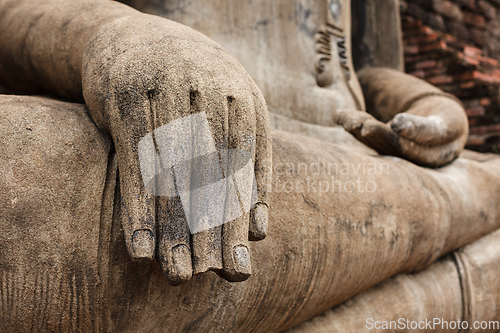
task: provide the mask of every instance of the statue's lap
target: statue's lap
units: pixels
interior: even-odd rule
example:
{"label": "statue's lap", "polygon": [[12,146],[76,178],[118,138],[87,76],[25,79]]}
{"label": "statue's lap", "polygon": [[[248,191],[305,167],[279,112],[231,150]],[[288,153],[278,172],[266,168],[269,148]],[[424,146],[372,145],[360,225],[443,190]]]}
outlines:
{"label": "statue's lap", "polygon": [[[268,239],[251,245],[254,274],[243,283],[229,283],[210,273],[196,276],[187,284],[177,287],[169,286],[156,263],[133,263],[127,255],[116,209],[114,219],[109,212],[112,201],[102,200],[113,181],[110,177],[109,141],[101,134],[86,114],[83,106],[40,98],[4,96],[0,100],[1,177],[0,182],[0,220],[2,243],[0,259],[2,331],[20,330],[145,331],[214,331],[214,322],[222,332],[234,327],[235,331],[278,331],[297,325],[400,271],[417,270],[431,263],[444,253],[466,244],[499,227],[492,203],[500,196],[494,189],[483,189],[480,206],[450,216],[449,203],[462,200],[454,189],[457,173],[464,179],[460,185],[465,188],[475,186],[471,177],[481,172],[483,181],[499,182],[500,175],[481,163],[460,160],[443,171],[428,171],[401,160],[359,155],[347,152],[333,145],[276,131],[273,135],[275,178],[272,206]],[[333,175],[345,185],[349,181],[355,183],[361,174],[344,174],[298,170],[287,174],[287,163],[298,168],[301,162],[310,168],[316,163],[340,166],[344,163],[362,167],[374,162],[376,166],[389,165],[389,175],[381,169],[374,175],[363,175],[360,180],[375,182],[378,191],[319,191],[319,182],[330,182]],[[487,215],[480,229],[468,222],[478,214],[477,208]],[[317,183],[308,189],[308,177]],[[284,182],[290,182],[293,187],[283,188]]]}
{"label": "statue's lap", "polygon": [[32,98],[12,96],[0,96],[0,202],[0,220],[2,243],[0,250],[0,293],[2,316],[0,326],[2,331],[54,331],[80,327],[93,327],[99,299],[97,286],[98,278],[97,256],[99,241],[99,229],[102,195],[106,176],[109,142],[89,119],[81,105],[58,102],[43,98]]}

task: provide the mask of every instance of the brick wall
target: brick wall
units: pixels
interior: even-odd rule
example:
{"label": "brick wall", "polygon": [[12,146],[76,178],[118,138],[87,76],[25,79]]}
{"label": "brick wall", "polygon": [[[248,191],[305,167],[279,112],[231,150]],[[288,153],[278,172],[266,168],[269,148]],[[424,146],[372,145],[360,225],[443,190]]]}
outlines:
{"label": "brick wall", "polygon": [[500,153],[500,0],[400,0],[402,22],[406,72],[423,79],[456,96],[462,100],[469,118],[470,132],[467,148],[479,151]]}

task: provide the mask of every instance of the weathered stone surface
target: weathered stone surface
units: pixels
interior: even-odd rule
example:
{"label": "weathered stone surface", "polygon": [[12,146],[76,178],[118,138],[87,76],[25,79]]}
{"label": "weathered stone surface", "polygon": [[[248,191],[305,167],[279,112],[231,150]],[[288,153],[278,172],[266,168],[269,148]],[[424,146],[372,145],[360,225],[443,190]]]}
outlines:
{"label": "weathered stone surface", "polygon": [[[0,330],[4,332],[99,331],[102,327],[102,297],[106,287],[103,283],[100,256],[108,245],[100,233],[103,224],[112,217],[114,182],[112,174],[107,175],[110,140],[97,129],[82,105],[67,103],[42,98],[2,95],[0,99],[0,189],[1,270],[0,277]],[[109,194],[105,187],[112,188]]]}
{"label": "weathered stone surface", "polygon": [[[347,76],[340,62],[340,50],[338,44],[339,40],[344,38],[347,51],[346,66],[352,75],[355,71],[352,64],[351,27],[351,20],[342,20],[341,24],[333,22],[328,16],[328,2],[316,1],[272,1],[262,0],[235,2],[226,0],[215,3],[210,2],[181,0],[175,6],[168,1],[149,2],[129,0],[125,2],[142,11],[162,16],[181,23],[200,31],[219,43],[238,59],[262,91],[263,95],[270,110],[290,118],[321,125],[333,125],[332,114],[337,109],[364,109],[363,98],[356,75]],[[399,24],[395,20],[399,14],[394,1],[390,0],[381,5],[375,5],[376,1],[365,1],[366,8],[362,7],[366,14],[365,19],[367,26],[359,31],[361,40],[366,33],[367,49],[378,52],[371,61],[383,62],[386,57],[385,46],[377,50],[375,43],[369,41],[369,37],[377,37],[392,47],[389,63],[393,63],[400,56],[398,47],[400,32]],[[351,17],[351,2],[342,0],[339,9],[344,17]],[[319,54],[318,36],[321,32],[325,33],[326,48]],[[340,29],[335,36],[326,30],[329,24],[338,25]],[[390,15],[390,19],[385,19],[383,26],[379,19],[387,7],[393,9],[385,15]],[[318,70],[318,59],[323,59],[326,71]],[[384,31],[379,36],[372,34],[374,28]],[[354,3],[353,9],[357,10],[358,6]],[[363,57],[371,56],[367,51]],[[177,11],[174,7],[183,9]]]}
{"label": "weathered stone surface", "polygon": [[[99,127],[111,135],[117,154],[121,177],[120,184],[124,208],[123,217],[125,239],[130,255],[136,259],[153,260],[158,246],[167,278],[173,283],[185,282],[194,274],[212,269],[228,279],[242,281],[251,274],[248,251],[249,229],[256,230],[257,219],[265,220],[270,180],[263,171],[271,160],[271,149],[268,138],[269,124],[265,101],[255,83],[237,60],[211,39],[185,26],[154,16],[146,15],[120,3],[95,0],[79,2],[67,2],[63,0],[45,0],[35,7],[28,1],[0,2],[0,32],[2,43],[0,55],[0,79],[12,89],[23,92],[45,91],[76,100],[84,98],[92,118]],[[186,242],[189,235],[184,217],[169,219],[156,217],[169,215],[159,207],[179,206],[168,203],[168,199],[156,199],[146,190],[141,174],[138,144],[140,140],[155,129],[181,117],[202,111],[206,112],[209,123],[215,134],[215,144],[218,149],[237,149],[247,152],[254,162],[257,197],[259,202],[253,211],[229,224],[227,228],[198,234],[191,243]],[[242,261],[229,260],[239,248],[245,248]],[[177,244],[189,249],[183,252],[172,253]],[[262,238],[266,230],[259,230],[260,238],[250,233],[252,239]]]}
{"label": "weathered stone surface", "polygon": [[404,67],[403,58],[403,52],[401,42],[402,37],[398,4],[398,1],[392,0],[382,2],[374,1],[368,1],[352,0],[353,33],[352,37],[353,41],[353,48],[352,52],[355,69],[359,70],[366,66],[375,67],[383,67],[396,69],[402,71]]}
{"label": "weathered stone surface", "polygon": [[[120,219],[120,194],[116,195],[112,213],[115,162],[108,163],[108,143],[85,113],[83,106],[30,97],[3,97],[4,116],[5,124],[0,131],[1,137],[22,160],[6,160],[3,169],[6,176],[3,190],[14,190],[18,197],[5,196],[2,240],[5,262],[3,292],[10,302],[1,303],[2,310],[14,307],[15,311],[0,311],[6,332],[19,327],[29,330],[34,319],[41,330],[60,330],[139,332],[228,331],[280,332],[328,309],[399,272],[416,271],[426,267],[443,255],[500,227],[500,218],[495,205],[500,197],[499,187],[485,185],[500,182],[499,159],[480,155],[482,162],[461,158],[449,166],[436,170],[422,168],[396,158],[356,154],[329,143],[280,131],[273,131],[273,182],[269,232],[265,241],[251,244],[252,260],[261,264],[249,280],[239,283],[228,283],[210,272],[196,276],[189,283],[176,287],[168,285],[157,262],[148,263],[132,261],[127,251]],[[46,295],[61,295],[53,297],[49,313],[44,312]],[[49,220],[40,219],[40,209],[48,213]],[[35,207],[32,200],[41,200],[45,205]],[[38,320],[37,313],[42,313],[51,318]],[[29,248],[44,249],[21,255]],[[11,239],[25,239],[22,247]],[[342,171],[343,163],[352,169],[347,173]],[[35,185],[30,180],[34,177],[43,181]],[[47,150],[40,146],[48,143],[53,149]],[[20,213],[22,220],[9,217]],[[85,194],[78,201],[71,196]],[[411,199],[405,195],[411,188]],[[364,187],[369,182],[376,187]]]}
{"label": "weathered stone surface", "polygon": [[[440,169],[423,169],[394,155],[434,167],[450,163],[462,150],[466,138],[465,111],[453,98],[434,87],[395,70],[366,68],[359,73],[371,115],[365,112],[363,95],[352,63],[349,1],[335,2],[281,1],[142,3],[149,8],[201,30],[234,52],[263,90],[277,116],[274,124],[294,133],[314,131],[317,138],[334,132],[313,127],[338,123],[375,150],[393,155],[386,158],[359,144],[340,149],[337,145],[274,130],[271,140],[267,110],[260,91],[240,63],[215,42],[189,28],[161,18],[145,15],[114,2],[42,0],[34,7],[29,1],[0,1],[0,78],[15,89],[26,91],[46,91],[77,100],[84,97],[90,112],[86,113],[84,106],[28,97],[5,97],[3,136],[5,186],[0,199],[4,201],[3,242],[2,310],[4,330],[39,330],[124,332],[247,331],[278,332],[292,327],[398,273],[422,270],[444,255],[500,227],[497,203],[500,197],[499,159],[483,156],[460,159]],[[259,202],[252,212],[216,228],[189,235],[178,199],[145,192],[137,160],[139,140],[154,130],[203,109],[218,147],[242,148],[252,156]],[[397,18],[397,1],[380,6],[364,1],[364,36],[388,43],[365,65],[382,65],[384,51],[396,53],[387,63],[396,66],[400,43],[398,22],[381,22],[383,8]],[[432,41],[416,47],[431,54],[446,50],[446,40]],[[268,216],[270,221],[268,239],[256,244],[247,241],[265,238]],[[250,279],[251,257],[258,268]],[[23,197],[21,208],[11,196]],[[121,178],[115,185],[117,167]],[[472,72],[471,78],[486,79]],[[296,124],[302,120],[317,124]],[[275,152],[271,160],[271,141]]]}
{"label": "weathered stone surface", "polygon": [[397,329],[404,331],[411,331],[411,325],[416,328],[415,322],[420,325],[419,332],[459,332],[466,327],[473,328],[469,331],[476,332],[482,331],[480,324],[489,331],[497,331],[500,327],[499,316],[500,292],[496,278],[500,273],[500,232],[497,231],[477,241],[454,254],[443,259],[418,274],[401,274],[328,311],[324,314],[286,332],[289,333],[310,333],[355,331],[360,332],[369,328],[374,329],[375,324],[384,331],[393,331]]}

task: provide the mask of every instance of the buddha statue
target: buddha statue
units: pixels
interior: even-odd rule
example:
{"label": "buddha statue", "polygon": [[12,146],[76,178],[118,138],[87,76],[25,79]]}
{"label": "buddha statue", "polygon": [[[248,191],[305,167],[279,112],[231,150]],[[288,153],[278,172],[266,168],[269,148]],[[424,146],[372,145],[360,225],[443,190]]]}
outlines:
{"label": "buddha statue", "polygon": [[[443,256],[490,233],[500,226],[496,204],[500,197],[499,158],[463,151],[467,133],[467,118],[459,101],[426,83],[395,70],[402,65],[399,50],[387,60],[391,68],[377,68],[384,60],[360,47],[371,32],[360,24],[375,21],[366,17],[366,8],[357,7],[356,29],[351,29],[351,4],[347,1],[220,1],[135,2],[130,5],[168,18],[145,14],[117,2],[98,0],[42,0],[35,7],[28,1],[1,0],[0,5],[0,81],[15,94],[46,96],[1,95],[2,182],[0,188],[2,237],[1,262],[2,329],[8,331],[108,331],[123,332],[245,331],[279,332],[292,328],[398,273],[420,271]],[[223,194],[212,186],[225,178]]]}

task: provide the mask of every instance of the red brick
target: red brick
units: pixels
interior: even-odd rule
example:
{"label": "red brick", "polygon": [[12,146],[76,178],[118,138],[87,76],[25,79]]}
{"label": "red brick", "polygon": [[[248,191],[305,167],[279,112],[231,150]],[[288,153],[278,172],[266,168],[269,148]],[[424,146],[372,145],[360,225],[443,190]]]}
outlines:
{"label": "red brick", "polygon": [[465,25],[461,20],[447,20],[446,22],[447,32],[457,37],[457,39],[465,40],[469,40],[470,36],[470,28]]}
{"label": "red brick", "polygon": [[467,64],[475,66],[479,66],[480,62],[476,58],[464,55],[463,53],[459,52],[458,53],[458,57],[463,60]]}
{"label": "red brick", "polygon": [[402,22],[402,28],[405,30],[409,30],[419,28],[421,25],[422,27],[422,21],[418,20],[414,20],[410,21],[406,20]]}
{"label": "red brick", "polygon": [[418,54],[419,52],[419,47],[417,46],[405,46],[404,49],[404,53],[407,54]]}
{"label": "red brick", "polygon": [[497,12],[496,7],[489,2],[484,0],[479,0],[478,2],[478,6],[481,10],[484,15],[491,20],[491,19],[495,19],[496,17]]}
{"label": "red brick", "polygon": [[433,29],[428,26],[424,25],[422,26],[418,29],[418,33],[419,32],[423,34],[429,35],[435,32]]}
{"label": "red brick", "polygon": [[442,36],[442,38],[446,41],[444,42],[451,43],[455,43],[457,42],[457,38],[456,37],[446,33],[445,32]]}
{"label": "red brick", "polygon": [[485,144],[485,137],[481,136],[469,135],[466,145],[469,146],[480,146]]}
{"label": "red brick", "polygon": [[475,57],[480,55],[482,54],[482,50],[476,47],[469,45],[465,45],[463,49],[464,56],[465,55],[471,57]]}
{"label": "red brick", "polygon": [[487,57],[479,56],[478,59],[479,59],[482,66],[485,67],[498,67],[499,65],[499,61],[495,59]]}
{"label": "red brick", "polygon": [[[424,70],[427,77],[439,76],[443,75],[447,73],[447,68],[445,67],[441,67],[437,68]],[[440,66],[442,66],[442,64],[437,65]]]}
{"label": "red brick", "polygon": [[483,46],[486,40],[486,33],[484,29],[481,29],[472,27],[471,29],[470,27],[470,37],[473,42],[480,46]]}
{"label": "red brick", "polygon": [[456,80],[459,81],[466,81],[475,80],[480,78],[482,73],[479,72],[475,70],[474,71],[470,71],[456,76]]}
{"label": "red brick", "polygon": [[479,106],[480,107],[474,107],[466,109],[466,113],[468,117],[476,117],[485,115],[485,111],[484,108]]}
{"label": "red brick", "polygon": [[459,5],[463,7],[467,7],[471,9],[476,9],[476,1],[474,0],[454,0],[454,2],[458,2]]}
{"label": "red brick", "polygon": [[487,131],[487,126],[476,126],[469,129],[469,133],[471,136],[474,135],[485,134]]}
{"label": "red brick", "polygon": [[419,78],[424,79],[426,75],[424,71],[422,70],[416,70],[418,71],[409,72],[408,74],[412,75]]}
{"label": "red brick", "polygon": [[493,75],[490,73],[479,73],[478,78],[479,80],[490,83],[500,83],[500,77],[497,77]]}
{"label": "red brick", "polygon": [[427,58],[421,55],[405,55],[404,60],[405,58],[405,64],[414,63],[412,62],[421,61],[419,60],[423,59]]}
{"label": "red brick", "polygon": [[445,20],[444,22],[443,16],[437,13],[428,12],[427,19],[426,23],[431,27],[439,31],[445,31],[446,29]]}
{"label": "red brick", "polygon": [[435,60],[427,60],[425,61],[418,62],[415,64],[415,68],[418,69],[428,69],[436,67],[437,63]]}
{"label": "red brick", "polygon": [[491,70],[490,75],[493,77],[499,80],[500,80],[500,69],[496,69],[492,71]]}
{"label": "red brick", "polygon": [[486,127],[486,131],[487,133],[491,133],[500,132],[500,124],[496,124],[492,125],[484,126]]}
{"label": "red brick", "polygon": [[485,29],[486,25],[486,20],[484,16],[472,12],[466,11],[462,11],[463,16],[463,20],[465,24],[483,29]]}
{"label": "red brick", "polygon": [[430,44],[428,45],[422,46],[418,49],[420,49],[420,52],[428,52],[432,51],[445,50],[447,49],[447,45],[446,42],[442,41],[438,41],[440,42]]}
{"label": "red brick", "polygon": [[[484,5],[497,1],[500,5],[500,0],[405,0],[409,2],[415,1],[426,11],[424,20],[425,24],[412,22],[407,25],[412,29],[404,29],[405,50],[411,52],[405,54],[405,67],[415,75],[422,78],[446,91],[464,99],[464,105],[469,121],[469,126],[471,130],[468,145],[485,150],[495,149],[500,140],[500,124],[492,124],[489,120],[490,114],[500,114],[500,109],[496,106],[500,105],[500,17],[484,10],[490,7]],[[434,26],[430,27],[430,15],[440,15],[432,12],[432,8],[423,6],[421,1],[431,2],[433,7],[440,5],[440,11],[451,10],[445,16],[443,29]],[[457,6],[461,13],[456,12]],[[450,19],[454,14],[456,19]]]}
{"label": "red brick", "polygon": [[437,76],[426,79],[427,81],[428,82],[434,85],[440,85],[449,83],[453,82],[453,77],[448,75],[439,75],[441,76]]}
{"label": "red brick", "polygon": [[479,102],[481,106],[490,106],[492,103],[490,98],[481,98]]}
{"label": "red brick", "polygon": [[437,40],[438,38],[438,34],[434,32],[433,33],[424,35],[420,35],[413,37],[404,39],[404,43],[407,45],[418,44],[422,44],[432,42]]}
{"label": "red brick", "polygon": [[479,119],[475,118],[469,118],[468,123],[469,121],[469,126],[473,126],[478,123]]}
{"label": "red brick", "polygon": [[463,103],[465,108],[469,108],[476,107],[481,105],[479,99],[465,99],[467,100],[462,100],[462,104]]}
{"label": "red brick", "polygon": [[465,56],[464,59],[466,62],[470,64],[475,66],[479,66],[480,63],[478,59],[471,57]]}
{"label": "red brick", "polygon": [[493,133],[500,132],[500,124],[495,124],[493,125],[488,125],[471,127],[469,131],[470,134],[474,135],[485,134],[489,134]]}
{"label": "red brick", "polygon": [[470,81],[465,83],[460,84],[460,89],[469,89],[473,88],[476,84],[476,82],[474,81]]}

